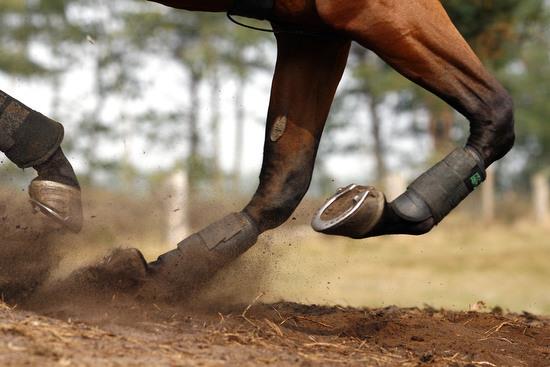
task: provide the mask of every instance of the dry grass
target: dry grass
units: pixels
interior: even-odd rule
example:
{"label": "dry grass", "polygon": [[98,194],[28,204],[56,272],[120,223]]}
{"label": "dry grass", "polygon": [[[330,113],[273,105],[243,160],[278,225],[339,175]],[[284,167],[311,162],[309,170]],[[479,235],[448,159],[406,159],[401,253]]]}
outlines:
{"label": "dry grass", "polygon": [[[381,307],[389,305],[418,306],[425,304],[465,311],[482,299],[489,307],[498,306],[517,312],[525,310],[539,314],[550,314],[550,230],[527,223],[483,225],[458,215],[451,217],[430,234],[420,237],[398,236],[356,241],[344,238],[323,236],[314,233],[309,227],[288,225],[263,235],[258,245],[234,266],[220,276],[213,291],[216,298],[227,298],[235,302],[245,302],[258,292],[267,292],[264,301],[288,300],[301,303],[336,304],[358,307]],[[133,233],[129,223],[124,230],[117,230],[118,226],[105,220],[96,219],[99,225],[88,229],[93,235],[91,241],[84,237],[73,237],[72,247],[84,248],[98,256],[105,253],[105,246],[139,247],[150,260],[172,247],[162,238],[162,231],[151,231],[141,225],[140,231]],[[80,251],[67,251],[63,265],[70,270],[87,257]]]}
{"label": "dry grass", "polygon": [[303,303],[338,304],[358,307],[363,306],[376,307],[394,304],[401,306],[420,306],[426,303],[438,307],[466,310],[482,299],[489,307],[499,306],[512,311],[527,311],[537,313],[550,314],[550,293],[548,287],[550,276],[550,229],[532,227],[529,223],[510,225],[497,225],[487,226],[473,223],[458,216],[454,216],[430,234],[420,237],[388,237],[358,241],[316,235],[307,230],[279,232],[264,241],[271,254],[269,265],[270,276],[268,297],[285,299]]}

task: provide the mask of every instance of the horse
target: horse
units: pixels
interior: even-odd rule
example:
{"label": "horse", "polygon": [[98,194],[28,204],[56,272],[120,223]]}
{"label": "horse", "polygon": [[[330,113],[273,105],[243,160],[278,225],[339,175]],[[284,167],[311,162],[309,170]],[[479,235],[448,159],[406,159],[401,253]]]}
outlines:
{"label": "horse", "polygon": [[458,148],[411,183],[405,192],[389,203],[383,193],[370,186],[352,185],[342,188],[322,206],[313,218],[312,225],[316,231],[358,239],[391,234],[421,235],[430,231],[446,217],[453,209],[485,180],[487,167],[503,157],[513,146],[515,138],[513,102],[508,92],[487,70],[453,24],[439,0],[226,0],[149,0],[175,8],[190,11],[220,12],[270,21],[274,32],[278,50],[267,117],[263,160],[258,187],[248,204],[239,212],[230,214],[180,242],[175,249],[162,255],[155,262],[147,263],[139,251],[131,249],[118,252],[116,262],[111,257],[107,264],[132,264],[140,289],[173,290],[190,285],[210,276],[242,254],[255,244],[260,234],[279,226],[289,219],[309,188],[320,139],[337,89],[345,69],[352,41],[375,53],[400,74],[437,96],[468,119],[471,131],[466,146]]}
{"label": "horse", "polygon": [[411,183],[405,192],[392,202],[387,201],[383,193],[371,186],[351,185],[341,189],[322,206],[313,218],[312,225],[316,231],[358,239],[391,234],[421,235],[430,231],[486,179],[486,169],[512,149],[515,139],[513,101],[508,92],[488,71],[455,27],[439,0],[413,0],[405,2],[398,0],[150,0],[174,8],[190,11],[222,12],[270,21],[273,28],[278,50],[267,117],[263,160],[258,188],[247,205],[240,212],[230,214],[180,242],[176,248],[148,264],[137,250],[128,250],[118,255],[135,265],[144,288],[178,290],[210,276],[253,246],[260,234],[280,226],[289,219],[309,188],[319,143],[336,91],[345,69],[351,45],[354,41],[375,53],[399,73],[440,98],[469,120],[470,134],[465,146],[458,148]]}

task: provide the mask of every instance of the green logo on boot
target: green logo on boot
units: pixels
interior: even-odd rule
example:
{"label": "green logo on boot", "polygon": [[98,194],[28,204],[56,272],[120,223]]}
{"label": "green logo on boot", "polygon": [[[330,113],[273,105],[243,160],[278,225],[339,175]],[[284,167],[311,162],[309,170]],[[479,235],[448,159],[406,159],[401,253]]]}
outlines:
{"label": "green logo on boot", "polygon": [[475,188],[480,185],[483,181],[483,180],[482,176],[478,173],[475,173],[474,175],[470,177],[470,182],[474,188]]}

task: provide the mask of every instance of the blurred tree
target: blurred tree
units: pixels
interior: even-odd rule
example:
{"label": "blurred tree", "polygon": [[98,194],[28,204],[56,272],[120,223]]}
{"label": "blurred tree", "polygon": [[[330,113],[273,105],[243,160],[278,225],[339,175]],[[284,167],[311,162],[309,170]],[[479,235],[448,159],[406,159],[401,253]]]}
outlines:
{"label": "blurred tree", "polygon": [[235,120],[236,124],[235,135],[235,145],[234,160],[232,176],[233,180],[232,189],[237,192],[241,187],[244,139],[245,131],[244,125],[246,116],[246,105],[245,96],[246,86],[254,71],[268,70],[272,62],[265,57],[268,53],[260,51],[260,47],[267,39],[264,32],[256,32],[242,28],[233,28],[227,40],[228,44],[224,49],[221,58],[224,66],[229,69],[236,81],[235,110]]}
{"label": "blurred tree", "polygon": [[31,25],[30,19],[26,13],[28,7],[25,1],[21,0],[5,0],[0,3],[0,34],[0,72],[6,73],[10,75],[16,75],[24,77],[43,75],[46,70],[31,57],[29,50],[32,34],[34,29]]}
{"label": "blurred tree", "polygon": [[379,182],[383,181],[388,173],[385,161],[385,157],[387,153],[382,133],[382,123],[380,115],[380,109],[383,104],[387,102],[387,97],[394,93],[404,92],[409,85],[407,81],[392,70],[372,53],[363,48],[355,47],[352,54],[354,60],[353,67],[353,81],[348,93],[356,96],[366,104],[366,109],[369,116],[373,146],[373,153],[376,164],[376,177]]}
{"label": "blurred tree", "polygon": [[[265,67],[261,52],[254,50],[265,39],[264,35],[253,32],[230,28],[230,24],[218,15],[177,11],[173,10],[162,12],[152,8],[140,10],[126,15],[127,32],[130,40],[144,52],[153,52],[157,55],[161,54],[173,61],[187,74],[187,83],[189,102],[185,113],[179,114],[185,121],[185,128],[174,132],[170,137],[189,142],[186,165],[190,175],[190,187],[194,190],[200,180],[206,178],[220,178],[219,149],[219,124],[221,119],[217,97],[220,83],[228,80],[227,75],[233,75],[237,81],[236,114],[237,125],[236,134],[236,168],[238,178],[242,158],[244,110],[244,94],[247,77],[254,68]],[[200,88],[205,82],[211,84],[210,100],[216,102],[211,105],[210,123],[208,129],[200,129],[199,124],[201,120],[200,113],[203,109],[201,105]],[[206,155],[205,134],[209,134],[215,146],[209,160]],[[172,123],[182,122],[179,118]],[[225,78],[219,81],[222,74]],[[222,73],[225,69],[230,73]]]}
{"label": "blurred tree", "polygon": [[[497,0],[491,1],[477,0],[466,2],[456,0],[443,0],[444,5],[453,21],[485,65],[497,73],[518,61],[522,47],[533,37],[533,29],[545,24],[546,20],[544,16],[545,0],[526,0],[522,1],[508,0]],[[421,96],[431,115],[431,129],[435,144],[436,152],[440,155],[445,153],[452,139],[451,132],[456,122],[456,114],[440,102],[431,97]]]}
{"label": "blurred tree", "polygon": [[187,96],[189,100],[186,106],[187,111],[175,113],[171,120],[155,121],[156,130],[168,129],[172,132],[168,138],[170,145],[188,142],[188,151],[185,161],[185,165],[189,173],[191,189],[195,189],[199,180],[205,176],[209,166],[201,151],[204,147],[199,126],[201,109],[200,88],[201,84],[214,69],[218,56],[218,52],[215,45],[217,38],[223,35],[223,24],[211,15],[187,13],[183,17],[180,11],[161,12],[150,7],[126,15],[126,31],[128,39],[140,49],[140,53],[153,53],[175,62],[187,75]]}
{"label": "blurred tree", "polygon": [[[48,115],[60,120],[59,109],[61,101],[60,92],[63,74],[76,60],[72,52],[74,45],[81,41],[84,37],[79,25],[69,20],[68,13],[71,6],[76,1],[64,0],[38,0],[34,1],[16,0],[5,0],[0,3],[0,73],[24,79],[37,79],[50,84],[52,88],[51,107]],[[48,55],[47,57],[37,57],[38,52]]]}
{"label": "blurred tree", "polygon": [[[549,121],[550,112],[550,21],[547,27],[543,27],[536,33],[527,42],[517,53],[517,60],[500,73],[503,80],[514,96],[516,111],[516,125],[518,150],[528,156],[526,169],[529,174],[550,167],[550,126]],[[526,187],[525,174],[521,174],[519,178]]]}

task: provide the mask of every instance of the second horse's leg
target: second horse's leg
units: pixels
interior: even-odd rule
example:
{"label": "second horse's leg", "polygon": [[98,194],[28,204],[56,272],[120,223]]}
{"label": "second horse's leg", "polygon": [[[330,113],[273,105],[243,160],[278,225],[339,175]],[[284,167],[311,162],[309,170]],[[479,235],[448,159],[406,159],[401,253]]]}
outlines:
{"label": "second horse's leg", "polygon": [[62,125],[29,108],[0,90],[0,151],[4,152],[8,158],[22,168],[34,167],[38,174],[29,187],[29,194],[34,207],[59,224],[75,232],[81,231],[82,223],[82,211],[78,181],[71,165],[65,156],[60,146],[63,136],[63,129]]}
{"label": "second horse's leg", "polygon": [[149,265],[149,273],[157,284],[175,287],[190,286],[208,277],[249,249],[256,241],[259,234],[282,224],[289,218],[308,189],[319,142],[329,110],[346,63],[351,41],[336,38],[330,39],[284,34],[278,34],[277,38],[278,44],[278,55],[267,122],[263,162],[259,186],[251,201],[243,211],[227,216],[181,242],[176,249],[159,257],[157,261]]}
{"label": "second horse's leg", "polygon": [[319,14],[327,24],[374,51],[400,73],[442,98],[470,121],[470,135],[466,147],[457,149],[442,161],[415,180],[404,194],[391,203],[386,203],[382,194],[371,188],[368,194],[359,188],[346,189],[343,196],[332,198],[335,203],[348,199],[347,211],[331,222],[322,218],[325,211],[331,211],[330,201],[317,216],[317,229],[327,233],[362,238],[387,234],[421,234],[430,230],[438,223],[485,179],[485,168],[505,155],[512,147],[514,140],[513,108],[511,98],[501,85],[491,76],[453,25],[439,0],[410,1],[390,0],[386,1],[372,0],[316,0]]}

